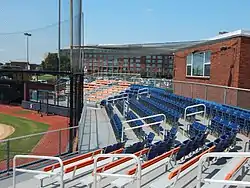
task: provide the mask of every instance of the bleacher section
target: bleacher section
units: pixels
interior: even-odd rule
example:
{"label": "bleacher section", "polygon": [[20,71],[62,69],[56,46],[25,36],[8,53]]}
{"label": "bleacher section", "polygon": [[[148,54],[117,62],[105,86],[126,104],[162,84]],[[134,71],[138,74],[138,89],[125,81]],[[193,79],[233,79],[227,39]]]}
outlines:
{"label": "bleacher section", "polygon": [[[190,98],[179,96],[162,89],[137,85],[132,85],[128,88],[129,83],[117,82],[118,86],[111,82],[99,81],[94,84],[110,86],[101,91],[102,99],[100,102],[116,137],[117,143],[83,154],[68,159],[63,161],[63,174],[60,174],[60,164],[56,163],[43,168],[40,174],[36,175],[32,179],[18,183],[21,187],[32,187],[32,183],[36,181],[41,181],[41,185],[49,187],[57,187],[61,177],[67,187],[91,187],[94,183],[94,176],[93,172],[97,173],[98,186],[102,187],[131,188],[137,187],[135,179],[138,174],[138,164],[141,166],[140,183],[141,187],[146,188],[163,188],[172,187],[183,188],[188,187],[192,188],[196,186],[196,181],[198,165],[199,160],[205,155],[209,153],[220,152],[242,151],[241,144],[247,142],[248,138],[240,133],[249,134],[250,130],[250,112],[246,110],[231,107],[203,100]],[[226,175],[225,180],[233,178],[234,174],[247,163],[248,158],[235,161],[231,158],[226,158],[224,163],[220,161],[220,157],[214,157],[206,161],[204,172],[206,177],[210,177],[221,178],[222,174]],[[137,165],[136,161],[129,157],[120,157],[110,158],[106,156],[98,158],[96,165],[96,171],[94,171],[94,159],[100,154],[112,154],[112,156],[117,156],[114,154],[134,154],[140,161]],[[206,117],[208,124],[198,120],[203,114],[195,114],[202,109],[198,107],[190,108],[186,111],[187,107],[197,104],[205,104],[206,108]],[[123,127],[125,123],[133,132],[140,141],[127,142],[126,132]],[[184,121],[188,125],[185,129],[185,132],[179,132],[181,125],[180,120]],[[55,178],[42,172],[59,172]],[[192,115],[187,120],[184,115],[185,111]],[[185,139],[180,141],[177,134],[181,134]],[[104,94],[109,88],[113,93]],[[152,132],[145,131],[144,127],[150,128]],[[213,140],[209,139],[212,134],[216,138]],[[159,136],[162,140],[157,140],[155,136]],[[49,183],[48,179],[53,180],[53,184]],[[241,143],[237,142],[240,136]],[[231,168],[225,168],[229,164]],[[108,174],[113,174],[113,176],[108,176]],[[121,141],[123,137],[124,142]]]}

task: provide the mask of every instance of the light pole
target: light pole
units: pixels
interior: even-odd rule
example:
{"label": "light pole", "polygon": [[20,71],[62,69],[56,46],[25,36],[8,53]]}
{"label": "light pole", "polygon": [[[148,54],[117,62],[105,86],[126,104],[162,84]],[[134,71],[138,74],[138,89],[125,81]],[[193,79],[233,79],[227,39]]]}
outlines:
{"label": "light pole", "polygon": [[[57,67],[58,65],[57,71],[60,72],[61,70],[61,57],[60,53],[61,47],[61,0],[58,0],[58,63]],[[55,92],[57,92],[57,94],[56,96],[55,96],[57,100],[54,100],[55,104],[57,101],[57,105],[59,105],[59,97],[57,95],[58,95],[60,90],[59,88],[59,86]],[[57,77],[57,82],[59,82],[60,78],[60,74],[58,74]]]}
{"label": "light pole", "polygon": [[61,62],[60,56],[61,44],[61,0],[58,0],[58,72],[62,71],[60,70]]}
{"label": "light pole", "polygon": [[26,36],[26,54],[27,52],[26,57],[27,63],[27,67],[28,69],[29,59],[29,37],[33,36],[32,35],[31,33],[24,33],[24,36]]}

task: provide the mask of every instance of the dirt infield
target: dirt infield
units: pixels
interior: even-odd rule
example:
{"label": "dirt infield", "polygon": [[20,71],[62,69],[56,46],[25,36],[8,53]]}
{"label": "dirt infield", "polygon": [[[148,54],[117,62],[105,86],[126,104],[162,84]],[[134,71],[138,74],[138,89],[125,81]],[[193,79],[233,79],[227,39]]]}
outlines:
{"label": "dirt infield", "polygon": [[8,125],[2,124],[0,122],[0,140],[2,140],[6,138],[12,134],[14,133],[15,129],[14,127]]}
{"label": "dirt infield", "polygon": [[[49,125],[49,127],[48,131],[59,129],[66,128],[68,127],[69,119],[66,117],[59,116],[55,115],[51,116],[44,116],[42,117],[35,111],[26,110],[18,106],[17,106],[0,105],[0,113],[23,118],[38,122],[44,123],[48,125]],[[43,136],[39,142],[33,149],[31,153],[37,155],[41,155],[54,156],[58,154],[60,149],[61,153],[65,152],[67,148],[68,140],[68,131],[62,131],[59,136],[58,132],[56,133],[48,133]],[[6,163],[7,162],[4,161],[0,162],[0,170],[6,169]],[[60,144],[58,143],[59,139],[60,138],[61,138],[61,142]],[[12,162],[10,160],[10,166],[12,166]],[[23,164],[25,162],[21,162],[18,164],[22,163]]]}

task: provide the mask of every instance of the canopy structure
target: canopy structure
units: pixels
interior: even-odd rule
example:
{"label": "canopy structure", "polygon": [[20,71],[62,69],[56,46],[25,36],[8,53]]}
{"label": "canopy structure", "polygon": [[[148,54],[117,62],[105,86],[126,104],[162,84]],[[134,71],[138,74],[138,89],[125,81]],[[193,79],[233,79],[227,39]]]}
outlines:
{"label": "canopy structure", "polygon": [[84,51],[99,50],[103,50],[102,53],[112,54],[117,55],[129,55],[134,56],[155,55],[167,55],[172,54],[178,50],[202,43],[204,41],[189,41],[185,42],[177,42],[157,43],[136,44],[124,44],[120,45],[110,44],[87,45],[83,46],[73,46],[76,48],[84,48]]}
{"label": "canopy structure", "polygon": [[[156,43],[134,44],[117,44],[119,45],[113,44],[104,44],[92,45],[78,46],[74,46],[74,48],[83,48],[87,51],[95,50],[99,49],[99,50],[103,49],[104,51],[101,53],[104,53],[118,55],[144,56],[145,55],[168,55],[180,50],[192,47],[196,47],[202,45],[210,44],[237,37],[250,37],[250,31],[242,30],[239,30],[231,32],[226,32],[222,34],[220,34],[214,37],[202,40],[192,41],[167,42],[163,43]],[[105,50],[108,50],[107,53]]]}

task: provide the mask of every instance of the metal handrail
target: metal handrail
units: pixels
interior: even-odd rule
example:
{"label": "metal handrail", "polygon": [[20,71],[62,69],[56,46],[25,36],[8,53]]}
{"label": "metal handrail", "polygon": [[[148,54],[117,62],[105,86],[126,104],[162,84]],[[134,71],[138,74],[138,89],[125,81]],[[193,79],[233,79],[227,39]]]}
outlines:
{"label": "metal handrail", "polygon": [[139,99],[139,95],[145,94],[149,95],[150,93],[148,88],[140,88],[142,89],[138,89],[137,94],[137,101]]}
{"label": "metal handrail", "polygon": [[173,83],[179,83],[190,84],[199,85],[208,86],[220,88],[229,89],[237,90],[242,91],[248,91],[249,93],[250,89],[241,88],[231,87],[219,85],[211,84],[207,84],[196,82],[182,81],[177,80],[173,80]]}
{"label": "metal handrail", "polygon": [[147,124],[146,124],[139,126],[132,127],[126,128],[125,127],[124,131],[128,130],[132,130],[140,128],[147,127],[153,125],[159,124],[160,122],[160,124],[164,121],[158,121],[156,122],[151,123]]}
{"label": "metal handrail", "polygon": [[207,183],[205,182],[212,183],[218,183],[226,185],[246,186],[250,186],[250,182],[242,181],[237,181],[225,180],[207,179],[203,179],[202,176],[202,165],[205,160],[210,157],[245,157],[249,158],[250,156],[250,152],[211,152],[213,153],[209,153],[205,154],[202,156],[201,157],[198,163],[199,163],[198,166],[197,184],[196,188],[201,188],[201,184],[202,182]]}
{"label": "metal handrail", "polygon": [[80,127],[78,126],[72,126],[74,127],[70,127],[59,129],[49,131],[37,133],[26,135],[12,138],[1,140],[0,139],[0,143],[7,142],[7,141],[11,141],[21,139],[27,138],[35,136],[43,135],[45,134],[57,132],[67,130],[78,128]]}
{"label": "metal handrail", "polygon": [[[126,130],[133,129],[137,129],[143,127],[148,127],[148,126],[161,123],[161,124],[164,123],[165,123],[165,124],[166,127],[166,116],[165,114],[155,114],[157,115],[153,115],[139,118],[128,120],[127,120],[123,122],[122,123],[122,131],[121,140],[123,143],[124,139],[124,131]],[[155,122],[151,124],[152,123],[148,124],[145,124],[141,126],[138,126],[133,128],[129,128],[125,129],[124,124],[127,123],[133,122],[138,120],[142,120],[156,117],[160,117],[163,116],[163,120],[159,121],[160,122]],[[165,131],[167,128],[165,127]]]}
{"label": "metal handrail", "polygon": [[[44,156],[28,155],[15,155],[13,159],[13,188],[16,188],[16,172],[24,172],[36,174],[42,174],[53,175],[60,176],[60,188],[64,188],[63,176],[64,174],[63,162],[62,161],[59,157]],[[19,168],[16,167],[16,162],[17,158],[31,158],[36,159],[53,160],[58,161],[60,165],[60,172],[47,172],[36,170],[25,169]]]}
{"label": "metal handrail", "polygon": [[[250,143],[250,141],[249,141],[245,143],[244,148],[244,152],[245,152],[249,151]],[[247,148],[248,145],[248,150]]]}
{"label": "metal handrail", "polygon": [[[132,178],[136,180],[137,182],[137,186],[135,187],[140,188],[141,186],[141,162],[139,158],[136,155],[132,154],[99,154],[95,157],[94,158],[94,168],[93,175],[94,177],[93,188],[97,188],[97,175],[102,176],[109,177],[107,176],[113,177],[117,177],[117,178],[121,177],[126,178]],[[118,158],[131,158],[135,159],[135,160],[137,164],[137,173],[133,175],[114,174],[106,173],[97,173],[97,163],[99,158],[101,158],[101,157]]]}
{"label": "metal handrail", "polygon": [[[199,114],[204,113],[203,117],[204,121],[205,124],[206,107],[205,104],[195,104],[197,105],[192,105],[185,108],[184,115],[184,119],[186,122],[186,117],[189,116]],[[191,108],[198,107],[199,107],[202,106],[204,107],[204,110],[202,111],[195,112],[193,113],[187,114],[187,110]]]}

